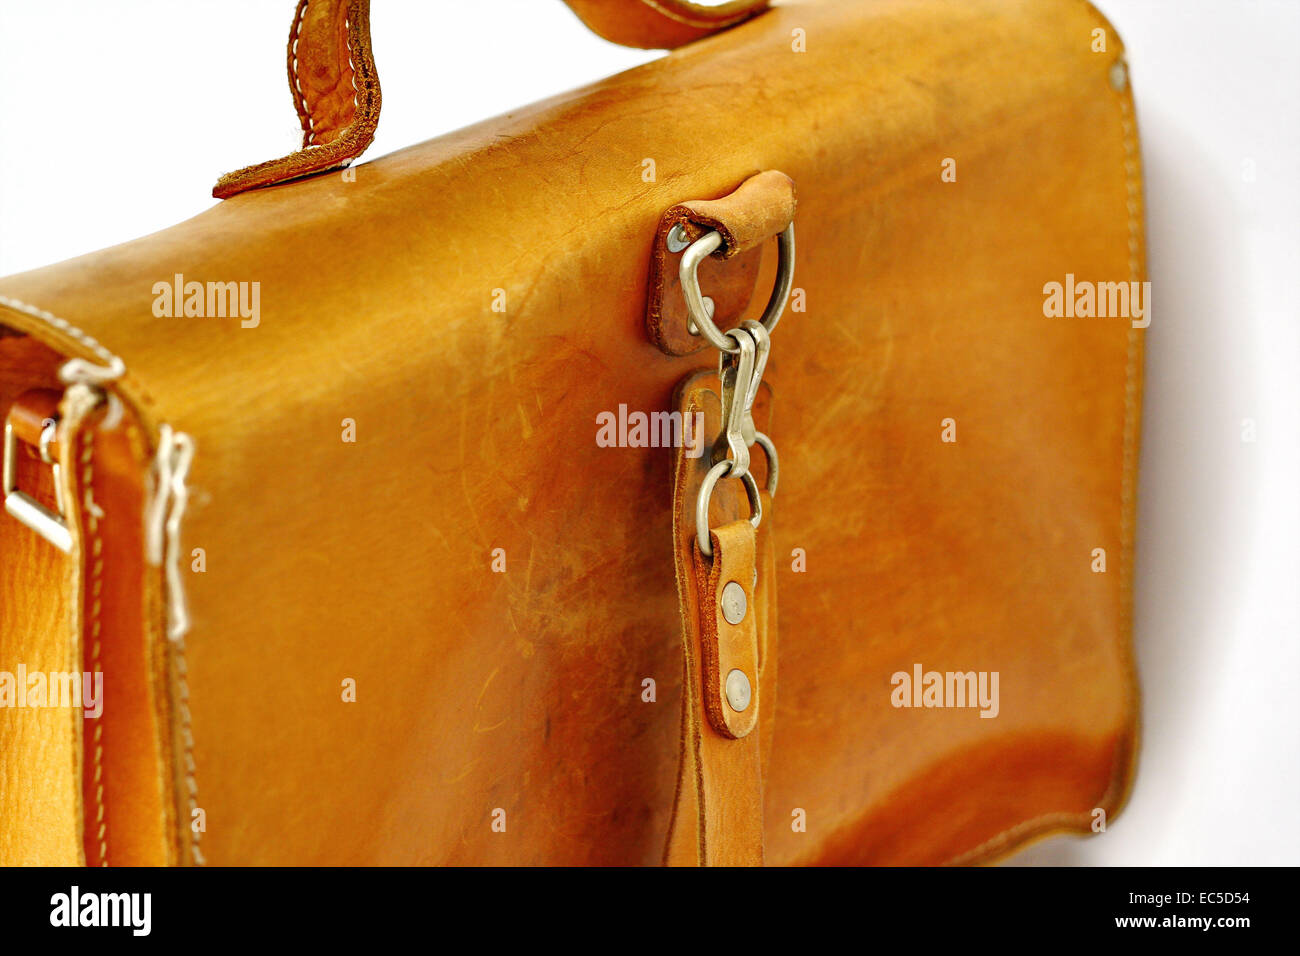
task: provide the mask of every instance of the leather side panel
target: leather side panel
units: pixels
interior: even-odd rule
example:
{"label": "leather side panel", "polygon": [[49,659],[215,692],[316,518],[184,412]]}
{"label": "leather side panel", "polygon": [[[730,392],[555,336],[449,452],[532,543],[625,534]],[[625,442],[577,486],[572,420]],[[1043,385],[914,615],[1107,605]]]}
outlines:
{"label": "leather side panel", "polygon": [[[18,706],[12,697],[0,710],[0,865],[76,866],[81,862],[81,812],[79,768],[81,711],[76,709]],[[16,681],[21,665],[27,674],[81,671],[79,648],[72,635],[73,608],[80,579],[76,555],[66,555],[6,513],[0,512],[0,673],[0,681]],[[60,389],[56,374],[60,356],[31,337],[5,335],[0,338],[0,418],[18,395],[34,387]],[[49,507],[53,502],[54,490],[49,467],[21,449],[18,483]],[[14,690],[12,682],[0,695]]]}

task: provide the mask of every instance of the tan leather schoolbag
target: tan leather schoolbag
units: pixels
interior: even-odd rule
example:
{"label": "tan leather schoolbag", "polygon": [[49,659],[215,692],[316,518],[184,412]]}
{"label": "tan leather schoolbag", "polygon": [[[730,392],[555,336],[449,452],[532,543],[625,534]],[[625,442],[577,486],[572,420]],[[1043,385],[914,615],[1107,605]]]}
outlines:
{"label": "tan leather schoolbag", "polygon": [[0,412],[6,416],[5,513],[0,532],[0,863],[173,864],[923,864],[990,860],[1046,832],[1103,830],[1130,788],[1139,708],[1129,635],[1143,334],[1149,320],[1137,127],[1120,39],[1082,0],[857,0],[701,7],[678,0],[569,0],[588,25],[617,42],[678,48],[663,59],[520,111],[354,167],[380,115],[367,0],[299,0],[290,38],[290,86],[304,129],[304,150],[222,177],[215,208],[156,235],[0,281]]}

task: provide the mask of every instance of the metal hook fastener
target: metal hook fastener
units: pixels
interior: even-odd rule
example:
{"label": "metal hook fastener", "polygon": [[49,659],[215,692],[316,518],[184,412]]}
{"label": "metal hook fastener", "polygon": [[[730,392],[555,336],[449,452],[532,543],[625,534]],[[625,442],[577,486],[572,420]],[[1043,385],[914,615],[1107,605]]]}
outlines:
{"label": "metal hook fastener", "polygon": [[769,334],[766,328],[754,320],[745,320],[741,325],[741,329],[748,331],[754,339],[755,347],[755,364],[746,395],[745,406],[744,434],[747,445],[753,445],[757,433],[753,419],[752,412],[767,363],[771,346]]}
{"label": "metal hook fastener", "polygon": [[751,382],[755,371],[756,345],[752,336],[747,330],[737,329],[726,333],[737,345],[737,353],[721,353],[719,361],[719,376],[722,393],[722,429],[730,453],[731,477],[743,478],[749,468],[749,446],[753,440],[746,437],[745,426],[749,416],[749,398]]}
{"label": "metal hook fastener", "polygon": [[[679,265],[679,277],[690,320],[698,331],[715,347],[724,352],[735,353],[737,349],[717,327],[706,308],[698,277],[699,264],[723,245],[723,239],[717,231],[711,231],[701,237],[684,250]],[[771,296],[760,322],[769,334],[774,330],[784,311],[792,288],[795,253],[794,226],[792,222],[778,237],[778,271]],[[679,225],[669,232],[668,247],[672,252],[681,246],[682,236]]]}
{"label": "metal hook fastener", "polygon": [[714,464],[701,485],[696,504],[697,543],[704,556],[712,557],[708,523],[710,501],[717,481],[724,477],[740,479],[744,482],[752,513],[751,523],[756,530],[762,521],[762,504],[757,482],[752,473],[749,446],[756,443],[762,447],[768,459],[767,491],[770,498],[775,495],[779,466],[776,448],[768,436],[756,430],[752,416],[752,411],[766,363],[770,344],[767,329],[758,322],[747,320],[740,328],[729,331],[726,335],[736,344],[736,352],[721,354],[719,372],[722,388],[723,432],[731,456],[722,458]]}

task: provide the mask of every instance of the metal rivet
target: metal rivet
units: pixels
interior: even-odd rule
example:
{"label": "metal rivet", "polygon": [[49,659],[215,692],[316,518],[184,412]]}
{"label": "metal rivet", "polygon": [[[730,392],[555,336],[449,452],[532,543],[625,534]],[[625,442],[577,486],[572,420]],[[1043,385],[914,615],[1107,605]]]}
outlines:
{"label": "metal rivet", "polygon": [[732,581],[727,584],[723,590],[721,598],[721,605],[724,617],[728,623],[735,625],[743,622],[747,609],[747,597],[744,589],[739,583]]}
{"label": "metal rivet", "polygon": [[732,709],[739,713],[745,711],[751,702],[751,686],[747,675],[739,669],[734,669],[729,672],[726,680],[725,689],[727,700]]}
{"label": "metal rivet", "polygon": [[1114,90],[1121,91],[1125,89],[1127,82],[1127,69],[1125,61],[1122,58],[1114,62],[1110,68],[1109,75],[1110,82]]}
{"label": "metal rivet", "polygon": [[666,237],[666,245],[669,251],[673,253],[680,253],[690,245],[690,241],[687,239],[685,231],[682,225],[679,223],[673,226],[669,231]]}
{"label": "metal rivet", "polygon": [[[712,320],[714,316],[715,308],[714,300],[708,296],[703,296],[702,299],[708,317]],[[688,331],[691,335],[698,336],[701,334],[699,329],[694,320],[688,316]]]}

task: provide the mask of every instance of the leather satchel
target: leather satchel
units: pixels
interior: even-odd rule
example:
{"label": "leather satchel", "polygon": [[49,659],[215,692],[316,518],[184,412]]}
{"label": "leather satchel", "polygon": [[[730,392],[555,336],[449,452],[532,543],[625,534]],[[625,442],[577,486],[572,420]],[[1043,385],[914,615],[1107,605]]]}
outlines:
{"label": "leather satchel", "polygon": [[615,42],[674,49],[668,56],[575,92],[358,166],[382,106],[365,0],[300,0],[290,29],[289,78],[304,148],[221,177],[214,209],[150,237],[0,281],[0,410],[5,416],[5,507],[0,538],[0,864],[935,864],[989,861],[1050,832],[1101,833],[1126,799],[1136,756],[1138,702],[1130,638],[1143,330],[1149,321],[1138,139],[1122,44],[1106,20],[1081,0],[857,0],[701,7],[681,0],[569,0],[581,20]]}

